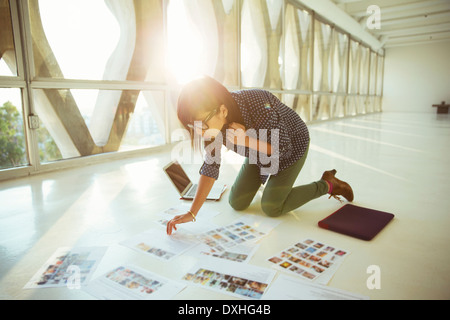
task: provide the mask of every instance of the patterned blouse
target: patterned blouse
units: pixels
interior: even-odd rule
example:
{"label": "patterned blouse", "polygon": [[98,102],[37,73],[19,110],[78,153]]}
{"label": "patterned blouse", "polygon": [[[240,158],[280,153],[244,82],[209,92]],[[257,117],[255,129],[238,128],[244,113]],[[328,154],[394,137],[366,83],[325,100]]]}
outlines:
{"label": "patterned blouse", "polygon": [[308,147],[310,138],[308,130],[305,123],[295,111],[285,105],[275,96],[271,93],[267,91],[259,89],[250,89],[231,92],[232,97],[234,98],[241,112],[246,130],[246,134],[260,140],[268,142],[271,146],[272,152],[270,156],[262,153],[258,153],[253,149],[235,145],[226,140],[226,135],[227,125],[222,130],[222,139],[217,138],[205,148],[205,160],[200,170],[200,174],[206,176],[211,177],[217,180],[219,176],[220,162],[221,156],[220,152],[222,145],[233,150],[239,154],[248,158],[250,164],[255,164],[259,167],[261,183],[265,183],[269,175],[275,175],[292,165],[304,155]]}

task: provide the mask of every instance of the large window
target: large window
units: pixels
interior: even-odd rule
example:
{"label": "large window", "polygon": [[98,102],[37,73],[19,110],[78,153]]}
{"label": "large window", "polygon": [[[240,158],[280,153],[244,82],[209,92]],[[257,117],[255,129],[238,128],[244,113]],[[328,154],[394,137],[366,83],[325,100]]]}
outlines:
{"label": "large window", "polygon": [[[28,174],[59,167],[100,154],[116,155],[171,143],[171,132],[180,127],[176,115],[176,102],[181,85],[198,76],[206,73],[220,81],[230,89],[261,88],[270,90],[308,122],[381,111],[384,61],[383,52],[376,52],[336,26],[294,1],[244,0],[28,0],[0,0],[0,179],[13,169]],[[76,158],[80,160],[63,161]]]}
{"label": "large window", "polygon": [[[35,61],[35,73],[37,77],[46,77],[64,79],[117,80],[125,79],[127,69],[117,70],[112,70],[120,67],[118,63],[112,63],[114,57],[123,64],[131,59],[134,47],[131,31],[136,28],[134,19],[130,18],[135,14],[133,6],[115,6],[112,1],[84,0],[40,0],[30,2],[31,31],[33,36],[33,45]],[[53,63],[52,67],[48,68],[49,62]]]}
{"label": "large window", "polygon": [[25,127],[24,107],[22,97],[24,82],[19,76],[17,58],[19,55],[16,49],[12,16],[12,12],[8,0],[0,0],[0,170],[13,168],[23,166],[29,164],[27,148],[27,141]]}
{"label": "large window", "polygon": [[[40,117],[41,123],[38,131],[40,161],[47,162],[105,152],[120,151],[125,151],[161,145],[165,143],[164,122],[158,111],[164,104],[164,92],[132,90],[40,89],[34,89],[33,94],[37,112],[46,117]],[[114,109],[111,113],[110,105],[120,105],[123,104],[134,111],[118,113]],[[58,114],[49,101],[57,101],[59,107],[64,110],[72,110],[64,115]],[[110,103],[104,103],[105,99]]]}
{"label": "large window", "polygon": [[26,139],[25,135],[23,111],[21,99],[21,90],[14,88],[0,88],[0,129],[1,133],[0,138],[0,170],[3,169],[21,166],[29,164],[26,150]]}
{"label": "large window", "polygon": [[[164,40],[163,9],[161,1],[101,0],[28,0],[29,18],[33,52],[34,76],[39,80],[45,80],[45,84],[33,89],[33,101],[35,110],[41,121],[41,127],[38,135],[47,142],[39,145],[40,160],[44,162],[109,152],[113,152],[160,145],[165,143],[165,111],[164,92],[144,90],[146,82],[164,83]],[[127,90],[117,90],[121,85],[131,87]],[[115,85],[111,85],[111,81],[118,81]]]}

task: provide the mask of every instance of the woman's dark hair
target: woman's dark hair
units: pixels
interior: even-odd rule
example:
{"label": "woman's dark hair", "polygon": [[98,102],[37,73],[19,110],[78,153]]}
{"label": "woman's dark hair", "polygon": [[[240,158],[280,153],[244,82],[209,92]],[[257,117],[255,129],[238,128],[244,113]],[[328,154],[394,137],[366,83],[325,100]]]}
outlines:
{"label": "woman's dark hair", "polygon": [[193,124],[199,114],[213,111],[222,105],[226,106],[228,110],[227,121],[232,122],[243,123],[242,116],[238,106],[236,102],[228,90],[219,82],[208,76],[203,76],[200,78],[196,79],[185,85],[182,89],[178,99],[177,110],[177,116],[185,128],[188,129],[191,135],[191,139],[193,139],[193,131],[188,128],[187,124]]}

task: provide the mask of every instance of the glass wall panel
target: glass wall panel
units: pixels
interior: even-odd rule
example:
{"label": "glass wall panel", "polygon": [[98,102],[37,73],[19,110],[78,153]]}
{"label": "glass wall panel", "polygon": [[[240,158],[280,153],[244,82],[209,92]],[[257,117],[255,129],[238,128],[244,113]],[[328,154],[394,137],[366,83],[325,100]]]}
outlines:
{"label": "glass wall panel", "polygon": [[280,62],[280,56],[282,33],[282,14],[283,1],[254,0],[244,0],[242,5],[241,20],[241,79],[243,87],[260,87],[276,89],[281,88]]}
{"label": "glass wall panel", "polygon": [[262,11],[261,0],[244,0],[242,5],[241,20],[241,79],[243,87],[263,87],[267,73],[268,57],[267,52],[268,48],[264,17]]}
{"label": "glass wall panel", "polygon": [[375,97],[373,96],[368,96],[366,102],[367,100],[366,107],[366,113],[371,113],[375,111]]}
{"label": "glass wall panel", "polygon": [[311,95],[307,94],[283,94],[281,97],[281,101],[289,107],[296,111],[304,121],[312,121],[311,100]]}
{"label": "glass wall panel", "polygon": [[330,25],[321,22],[316,20],[315,22],[314,56],[314,91],[325,92],[330,92],[332,89],[332,76],[333,62],[332,55],[333,39],[332,41],[333,34],[333,30]]}
{"label": "glass wall panel", "polygon": [[239,51],[239,43],[238,39],[239,35],[238,28],[238,20],[239,14],[238,1],[236,0],[218,1],[212,0],[217,21],[216,25],[218,29],[218,55],[217,64],[214,75],[215,78],[226,86],[239,86],[239,80],[238,73],[239,71],[238,59]]}
{"label": "glass wall panel", "polygon": [[350,42],[350,50],[349,55],[350,53],[349,62],[349,92],[347,93],[353,94],[357,94],[359,89],[360,67],[360,45],[359,43],[352,40]]}
{"label": "glass wall panel", "polygon": [[[164,116],[164,92],[154,91],[124,90],[101,90],[35,89],[34,94],[35,106],[42,125],[39,131],[41,161],[45,162],[109,152],[130,150],[161,145],[165,143]],[[112,122],[105,121],[108,114],[112,115]]]}
{"label": "glass wall panel", "polygon": [[[284,64],[283,73],[283,89],[290,90],[310,91],[312,88],[311,82],[312,76],[311,57],[312,59],[312,17],[307,11],[296,8],[290,4],[286,4],[285,13],[284,56],[283,60]],[[306,122],[312,120],[311,103],[311,96],[307,94],[283,94],[283,102],[295,110]]]}
{"label": "glass wall panel", "polygon": [[356,107],[356,113],[359,114],[364,114],[366,113],[367,105],[367,96],[357,96],[355,97]]}
{"label": "glass wall panel", "polygon": [[376,93],[376,89],[377,69],[377,55],[376,53],[371,51],[370,54],[370,63],[369,82],[369,95],[375,95]]}
{"label": "glass wall panel", "polygon": [[333,115],[335,118],[344,117],[346,114],[346,96],[342,95],[337,95],[335,98],[335,106],[334,110]]}
{"label": "glass wall panel", "polygon": [[347,95],[346,112],[346,116],[353,116],[357,114],[358,97],[349,95],[348,97]]}
{"label": "glass wall panel", "polygon": [[163,13],[161,1],[145,0],[141,1],[119,0],[29,0],[29,9],[34,58],[35,73],[37,77],[61,79],[118,80],[149,81],[164,81],[164,50]]}
{"label": "glass wall panel", "polygon": [[382,110],[382,97],[377,96],[375,97],[374,106],[374,112],[381,112]]}
{"label": "glass wall panel", "polygon": [[182,84],[200,75],[207,74],[227,86],[239,86],[238,71],[238,50],[239,46],[238,37],[238,19],[239,11],[237,0],[219,1],[209,1],[169,0],[167,12],[168,42],[168,68],[169,74]]}
{"label": "glass wall panel", "polygon": [[38,119],[40,120],[39,128],[36,131],[38,141],[39,157],[41,163],[47,163],[55,161],[64,159],[58,146],[52,136],[47,129],[45,125],[42,121],[42,119]]}
{"label": "glass wall panel", "polygon": [[377,72],[376,96],[381,96],[383,91],[383,81],[384,73],[383,75],[384,63],[384,57],[380,55],[378,55]]}
{"label": "glass wall panel", "polygon": [[333,89],[332,87],[333,92],[346,93],[347,89],[347,68],[348,60],[347,62],[349,40],[348,35],[335,31],[335,34],[333,38],[334,43],[333,54]]}
{"label": "glass wall panel", "polygon": [[156,110],[160,108],[164,105],[164,92],[158,92],[142,91],[139,95],[134,112],[131,116],[126,133],[121,143],[119,151],[133,150],[143,148],[147,148],[165,144],[164,123],[164,118],[162,116],[157,116]]}
{"label": "glass wall panel", "polygon": [[359,94],[362,95],[366,95],[368,94],[369,74],[370,54],[370,50],[368,48],[361,45],[360,48],[360,65],[359,86]]}
{"label": "glass wall panel", "polygon": [[268,52],[268,68],[264,84],[264,88],[277,89],[281,89],[282,87],[281,73],[282,67],[282,50],[281,46],[282,42],[282,14],[284,3],[284,1],[262,0],[262,5],[264,16],[265,26],[267,34]]}
{"label": "glass wall panel", "polygon": [[13,34],[12,23],[10,9],[9,0],[0,0],[0,76],[17,76],[17,65],[15,49]]}
{"label": "glass wall panel", "polygon": [[329,95],[323,94],[321,95],[314,95],[312,99],[312,110],[313,114],[312,115],[312,120],[326,120],[330,118],[333,113],[334,107],[336,100],[336,96],[334,95]]}
{"label": "glass wall panel", "polygon": [[0,169],[11,168],[26,165],[28,165],[26,146],[26,141],[24,127],[24,119],[22,110],[21,89],[4,89],[0,88]]}

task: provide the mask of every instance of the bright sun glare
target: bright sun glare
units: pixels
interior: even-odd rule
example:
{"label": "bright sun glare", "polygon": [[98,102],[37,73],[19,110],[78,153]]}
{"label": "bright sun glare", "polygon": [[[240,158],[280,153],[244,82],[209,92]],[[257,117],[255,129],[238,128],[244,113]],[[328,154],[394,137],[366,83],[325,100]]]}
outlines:
{"label": "bright sun glare", "polygon": [[205,51],[201,35],[193,24],[188,18],[186,9],[183,0],[173,0],[169,2],[168,13],[168,69],[180,84],[184,84],[202,74],[202,69],[205,59]]}

